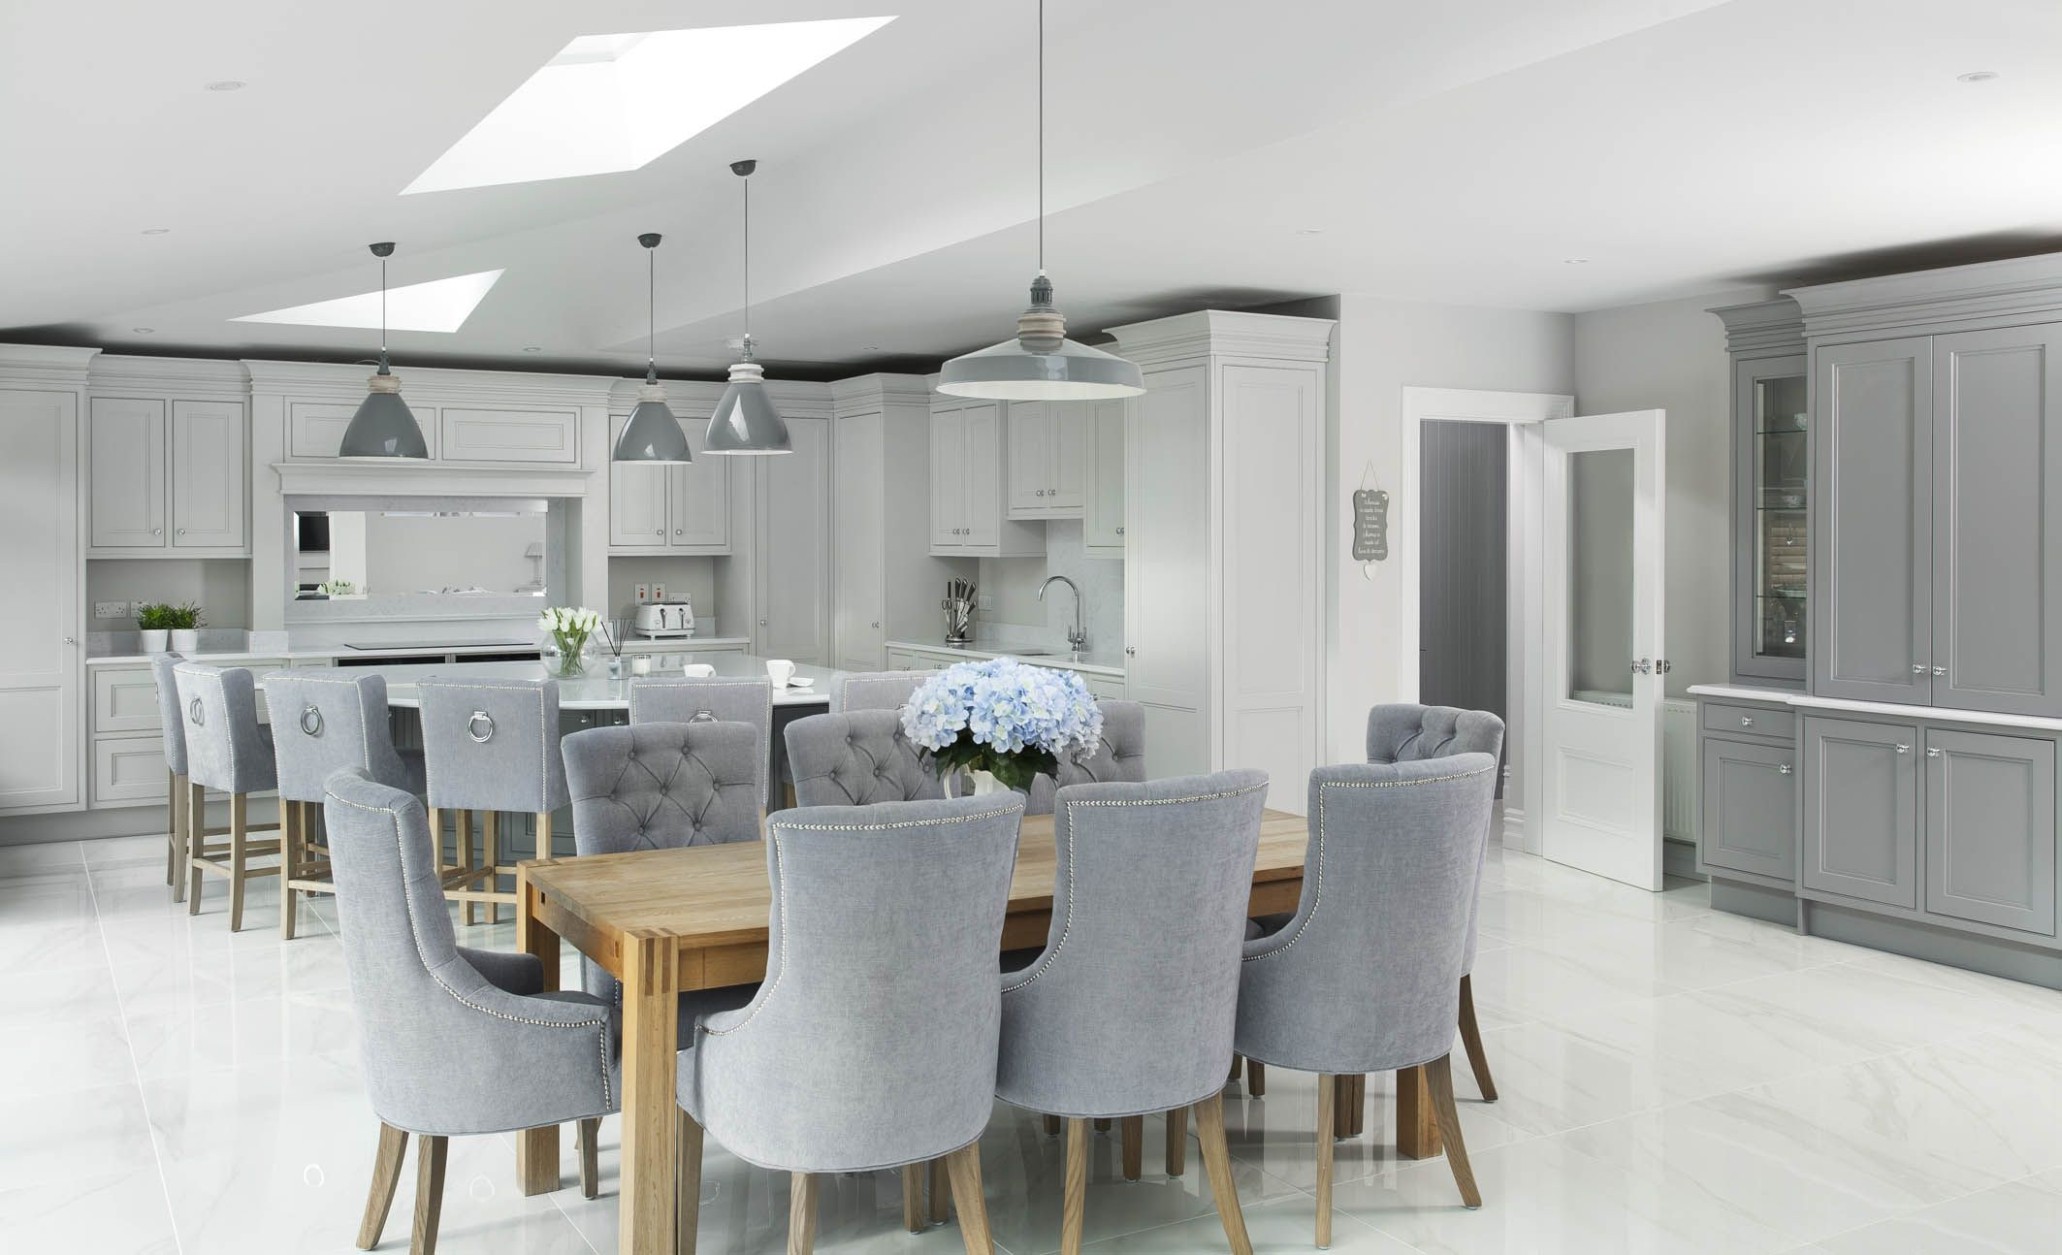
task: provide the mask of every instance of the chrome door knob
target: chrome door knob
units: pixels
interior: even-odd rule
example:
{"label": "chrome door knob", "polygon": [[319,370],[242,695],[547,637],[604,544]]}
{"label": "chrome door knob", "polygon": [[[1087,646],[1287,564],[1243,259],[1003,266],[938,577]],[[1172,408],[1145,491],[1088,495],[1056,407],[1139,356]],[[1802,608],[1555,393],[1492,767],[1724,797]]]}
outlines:
{"label": "chrome door knob", "polygon": [[1749,716],[1740,716],[1740,725],[1744,728],[1754,726],[1754,719]]}
{"label": "chrome door knob", "polygon": [[1793,765],[1788,763],[1778,764],[1778,769],[1779,774],[1787,776],[1793,774]]}
{"label": "chrome door knob", "polygon": [[162,536],[162,528],[153,528],[150,533],[154,536]]}
{"label": "chrome door knob", "polygon": [[1943,751],[1937,747],[1929,747],[1926,751],[1926,756],[1931,759],[1936,759],[1942,757]]}
{"label": "chrome door knob", "polygon": [[1927,667],[1926,663],[1915,662],[1911,665],[1912,673],[1916,675],[1922,675],[1926,673]]}
{"label": "chrome door knob", "polygon": [[1901,755],[1908,754],[1911,748],[1909,744],[1902,743],[1894,744],[1894,750],[1896,754]]}
{"label": "chrome door knob", "polygon": [[1930,668],[1932,676],[1937,677],[1944,677],[1947,673],[1947,667],[1944,665],[1935,665]]}

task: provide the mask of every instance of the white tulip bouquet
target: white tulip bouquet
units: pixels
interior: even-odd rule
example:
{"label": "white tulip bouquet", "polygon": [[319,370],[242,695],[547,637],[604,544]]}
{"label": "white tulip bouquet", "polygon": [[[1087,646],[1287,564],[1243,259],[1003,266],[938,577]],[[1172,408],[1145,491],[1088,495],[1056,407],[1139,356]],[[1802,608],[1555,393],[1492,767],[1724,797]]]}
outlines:
{"label": "white tulip bouquet", "polygon": [[586,607],[550,607],[543,611],[537,625],[549,634],[559,654],[559,674],[563,676],[580,675],[584,669],[584,652],[590,636],[601,628],[603,621],[598,612]]}

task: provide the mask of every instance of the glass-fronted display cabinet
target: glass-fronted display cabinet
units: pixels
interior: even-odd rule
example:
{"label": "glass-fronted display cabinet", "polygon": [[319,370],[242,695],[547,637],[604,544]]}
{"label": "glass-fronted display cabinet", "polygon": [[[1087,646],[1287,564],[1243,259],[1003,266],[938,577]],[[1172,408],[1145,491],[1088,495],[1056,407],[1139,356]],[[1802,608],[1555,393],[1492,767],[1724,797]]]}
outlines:
{"label": "glass-fronted display cabinet", "polygon": [[1807,591],[1807,535],[1810,504],[1808,359],[1804,352],[1801,316],[1795,303],[1786,299],[1713,311],[1725,320],[1734,363],[1733,564],[1733,679],[1747,684],[1803,687],[1810,625]]}

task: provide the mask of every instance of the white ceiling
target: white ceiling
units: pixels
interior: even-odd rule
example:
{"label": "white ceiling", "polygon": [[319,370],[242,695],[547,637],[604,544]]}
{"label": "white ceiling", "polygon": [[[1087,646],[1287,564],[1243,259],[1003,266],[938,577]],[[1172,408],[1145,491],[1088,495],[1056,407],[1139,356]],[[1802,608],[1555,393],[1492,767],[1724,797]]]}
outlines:
{"label": "white ceiling", "polygon": [[[0,164],[17,173],[0,205],[0,334],[155,351],[370,357],[365,331],[230,322],[237,315],[349,296],[377,283],[367,241],[396,239],[395,284],[505,267],[507,272],[459,333],[394,333],[395,358],[628,368],[643,359],[644,230],[660,230],[659,357],[671,373],[717,372],[739,327],[738,190],[729,161],[759,157],[754,184],[754,330],[767,360],[796,369],[936,359],[1007,335],[1035,267],[1030,0],[447,0],[314,6],[250,0],[124,6],[119,24],[77,0],[10,0],[0,14]],[[1205,303],[1243,305],[1335,291],[1533,309],[1578,310],[1707,291],[1749,278],[1785,279],[2062,246],[2062,5],[2042,0],[1271,0],[1050,0],[1048,264],[1076,332]],[[574,35],[893,13],[899,20],[636,172],[401,197],[400,190]],[[1957,83],[1970,70],[1998,71],[1988,84]]]}

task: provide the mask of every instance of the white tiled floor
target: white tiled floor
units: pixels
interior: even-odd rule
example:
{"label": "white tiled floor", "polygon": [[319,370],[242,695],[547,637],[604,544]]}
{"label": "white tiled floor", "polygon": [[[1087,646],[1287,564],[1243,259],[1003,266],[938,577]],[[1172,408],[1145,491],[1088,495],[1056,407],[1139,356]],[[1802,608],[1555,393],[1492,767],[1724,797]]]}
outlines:
{"label": "white tiled floor", "polygon": [[[1366,1137],[1339,1144],[1336,1250],[1377,1255],[1423,1252],[2056,1252],[2062,1241],[2062,995],[1866,951],[1711,912],[1701,885],[1644,895],[1524,856],[1498,852],[1486,877],[1476,989],[1503,1101],[1482,1104],[1461,1068],[1462,1118],[1487,1205],[1463,1211],[1444,1160],[1400,1162],[1388,1147],[1388,1088],[1371,1080]],[[278,941],[274,891],[257,890],[243,935],[229,936],[218,882],[195,920],[168,901],[158,840],[0,849],[0,945],[9,972],[0,1033],[0,1252],[253,1252],[350,1251],[368,1178],[376,1127],[359,1082],[355,1023],[330,903],[316,903],[297,942]],[[515,1191],[511,1137],[454,1140],[441,1241],[443,1251],[583,1255],[616,1249],[614,1121],[604,1126],[603,1197],[589,1203],[573,1188],[531,1199]],[[1312,1237],[1314,1080],[1274,1070],[1264,1100],[1232,1091],[1227,1106],[1240,1192],[1257,1250],[1308,1251]],[[1143,1182],[1119,1180],[1114,1139],[1097,1139],[1087,1230],[1095,1251],[1178,1252],[1225,1249],[1194,1147],[1184,1178],[1163,1176],[1158,1122],[1151,1124]],[[998,1243],[1016,1255],[1056,1249],[1061,1148],[1031,1117],[999,1107],[982,1156]],[[713,1254],[783,1250],[787,1182],[731,1159],[711,1143],[705,1174],[700,1250]],[[888,1174],[825,1182],[819,1251],[960,1251],[950,1226],[915,1238],[901,1231],[898,1182]],[[383,1249],[405,1249],[413,1170],[405,1175]],[[468,944],[509,946],[506,924],[466,930]]]}

